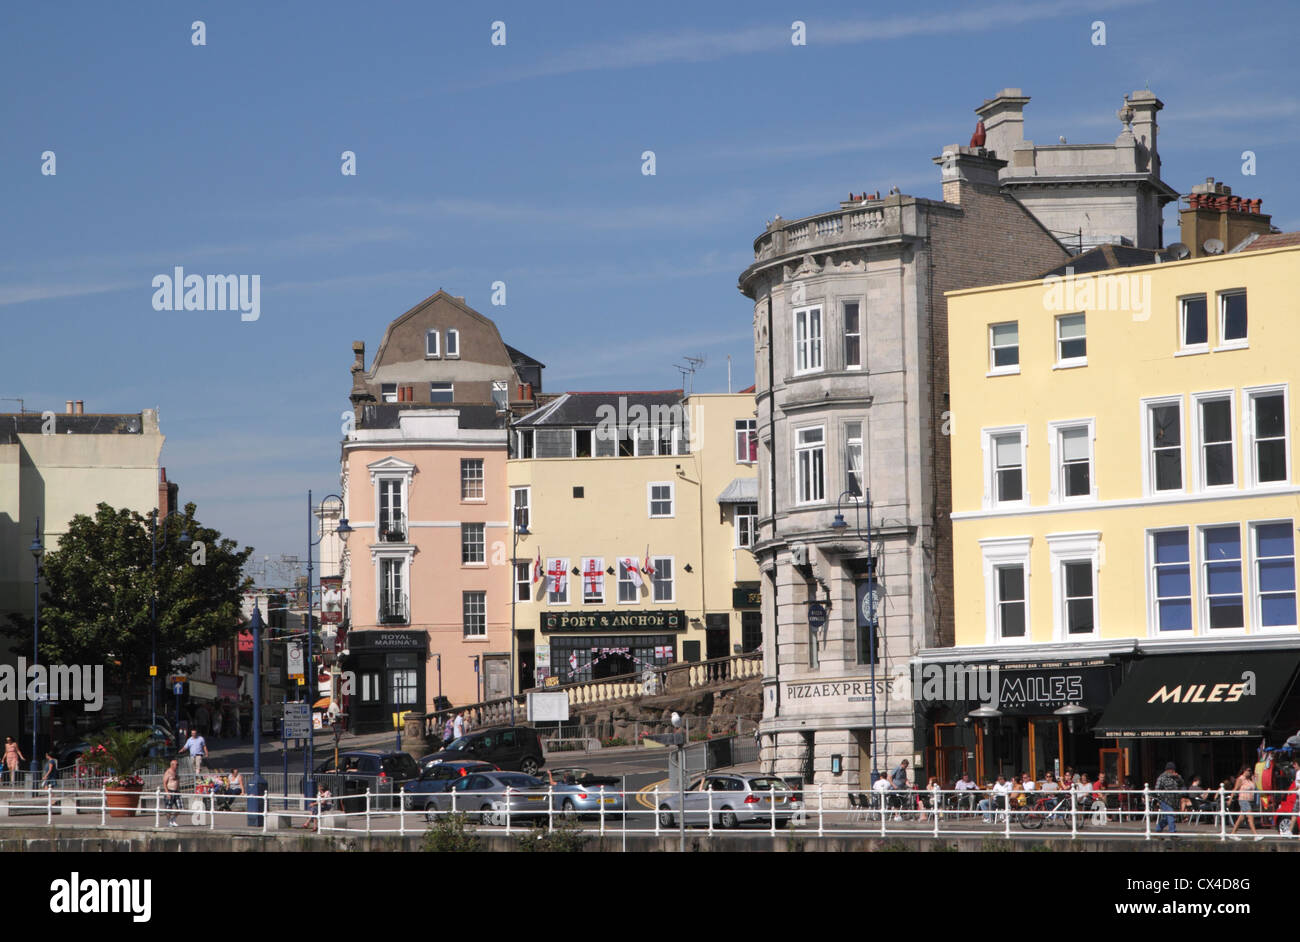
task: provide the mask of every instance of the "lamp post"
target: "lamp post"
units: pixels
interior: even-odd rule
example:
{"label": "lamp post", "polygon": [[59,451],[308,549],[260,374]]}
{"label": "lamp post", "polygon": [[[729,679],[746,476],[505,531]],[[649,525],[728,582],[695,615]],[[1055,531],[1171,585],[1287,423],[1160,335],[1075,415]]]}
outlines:
{"label": "lamp post", "polygon": [[[178,511],[171,511],[159,519],[157,507],[152,512],[153,524],[151,535],[151,573],[155,582],[151,595],[151,607],[150,611],[151,629],[150,703],[151,711],[151,729],[157,722],[156,696],[157,686],[157,624],[156,611],[157,593],[156,578],[157,556],[157,531],[160,524],[165,527],[167,519],[179,513]],[[183,546],[189,539],[189,533],[183,529],[179,536],[180,542]],[[179,741],[179,722],[175,733]]]}
{"label": "lamp post", "polygon": [[264,626],[258,601],[254,597],[254,606],[250,621],[253,639],[253,773],[249,786],[249,794],[258,797],[250,799],[248,810],[247,825],[256,826],[262,823],[260,815],[263,811],[265,784],[261,774],[261,705],[262,695],[261,672],[261,631]]}
{"label": "lamp post", "polygon": [[[318,685],[313,653],[314,620],[312,614],[312,597],[313,549],[324,540],[324,531],[319,539],[312,539],[312,520],[313,516],[312,493],[309,489],[308,496],[308,530],[307,583],[306,587],[307,645],[303,674],[310,674],[311,680],[304,693],[309,704],[314,704],[314,690]],[[304,752],[304,797],[315,798],[315,784],[312,774],[314,735],[314,723],[308,723],[307,747]],[[352,530],[345,516],[340,516],[340,522],[335,531],[345,543]],[[321,505],[330,500],[337,500],[343,506],[343,497],[331,493],[322,499]]]}
{"label": "lamp post", "polygon": [[515,687],[517,679],[516,668],[516,609],[518,590],[515,568],[518,564],[517,555],[518,537],[531,535],[526,522],[521,525],[518,519],[518,512],[514,505],[514,490],[511,494],[511,519],[513,538],[511,562],[511,609],[510,700],[510,720],[512,727],[515,722]]}
{"label": "lamp post", "polygon": [[[39,587],[41,560],[44,550],[41,539],[40,516],[36,520],[36,532],[29,549],[34,559],[35,564],[34,581],[34,613],[33,668],[39,664],[38,648],[39,644]],[[30,765],[35,788],[35,777],[40,769],[37,753],[37,737],[39,713],[39,701],[32,700],[32,746]]]}
{"label": "lamp post", "polygon": [[[859,495],[847,490],[842,492],[837,499],[836,513],[830,528],[839,532],[848,528],[841,510],[841,500],[847,495],[854,499],[856,532],[858,539],[865,542],[869,580],[866,594],[872,716],[871,758],[872,762],[871,777],[872,786],[879,779],[878,750],[876,671],[877,629],[876,607],[878,592],[878,584],[873,542],[870,489],[866,488],[864,494]],[[867,523],[865,540],[862,533],[860,512],[864,504],[867,512]]]}

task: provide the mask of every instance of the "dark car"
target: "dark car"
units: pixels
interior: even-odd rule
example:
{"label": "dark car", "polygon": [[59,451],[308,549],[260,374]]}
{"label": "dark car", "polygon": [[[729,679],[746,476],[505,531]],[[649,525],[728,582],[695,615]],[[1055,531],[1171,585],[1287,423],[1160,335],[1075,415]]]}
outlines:
{"label": "dark car", "polygon": [[368,789],[372,794],[370,809],[394,807],[395,802],[392,796],[407,784],[420,778],[420,767],[408,753],[340,752],[337,767],[332,757],[318,766],[315,771],[318,789],[327,787],[345,811],[351,813],[366,810],[364,794]]}
{"label": "dark car", "polygon": [[410,810],[429,810],[436,806],[430,796],[434,794],[444,792],[456,781],[473,773],[501,771],[490,763],[474,760],[426,761],[420,760],[421,770],[419,778],[405,784],[405,809]]}
{"label": "dark car", "polygon": [[449,743],[445,749],[423,758],[422,763],[438,760],[447,761],[472,759],[490,763],[502,770],[521,771],[529,775],[536,773],[545,763],[541,735],[533,728],[521,726],[503,726],[474,731]]}

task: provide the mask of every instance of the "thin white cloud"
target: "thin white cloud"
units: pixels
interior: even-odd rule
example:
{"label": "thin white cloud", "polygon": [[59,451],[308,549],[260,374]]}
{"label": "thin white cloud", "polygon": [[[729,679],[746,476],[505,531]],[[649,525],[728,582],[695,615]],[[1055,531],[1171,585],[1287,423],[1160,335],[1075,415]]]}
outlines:
{"label": "thin white cloud", "polygon": [[[774,22],[725,32],[696,30],[644,34],[631,39],[592,43],[555,54],[533,65],[514,70],[506,70],[470,84],[476,86],[593,71],[639,67],[671,63],[693,63],[717,60],[733,56],[770,52],[791,47],[792,31],[788,22]],[[958,33],[979,33],[1040,20],[1079,14],[1076,0],[1052,0],[1025,4],[1006,3],[932,11],[922,15],[834,22],[806,21],[808,47],[891,41],[912,37]],[[1091,12],[1150,3],[1154,0],[1093,0],[1087,9]]]}
{"label": "thin white cloud", "polygon": [[64,298],[88,296],[142,288],[138,281],[95,282],[89,283],[53,283],[44,281],[22,285],[0,286],[0,307],[37,301],[44,301]]}

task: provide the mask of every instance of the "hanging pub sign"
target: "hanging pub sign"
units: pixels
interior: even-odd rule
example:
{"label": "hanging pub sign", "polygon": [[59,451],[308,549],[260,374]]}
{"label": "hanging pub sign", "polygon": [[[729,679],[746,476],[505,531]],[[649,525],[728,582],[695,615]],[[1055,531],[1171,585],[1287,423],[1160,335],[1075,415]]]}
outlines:
{"label": "hanging pub sign", "polygon": [[687,628],[684,610],[651,610],[647,611],[625,611],[581,613],[546,612],[541,617],[541,631],[546,632],[636,631],[679,631]]}
{"label": "hanging pub sign", "polygon": [[339,624],[342,620],[342,576],[322,576],[320,580],[321,592],[321,623],[326,624]]}
{"label": "hanging pub sign", "polygon": [[732,609],[756,609],[761,607],[761,590],[758,583],[739,583],[732,589]]}

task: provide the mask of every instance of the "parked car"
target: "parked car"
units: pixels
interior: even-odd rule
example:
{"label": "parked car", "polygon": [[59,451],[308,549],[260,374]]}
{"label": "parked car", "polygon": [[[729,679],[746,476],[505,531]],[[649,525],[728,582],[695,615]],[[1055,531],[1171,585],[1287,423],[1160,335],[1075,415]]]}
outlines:
{"label": "parked car", "polygon": [[537,776],[553,789],[556,807],[567,817],[579,817],[589,815],[612,814],[622,815],[625,809],[625,796],[621,790],[622,781],[619,777],[597,776],[586,768],[576,767],[540,771]]}
{"label": "parked car", "polygon": [[339,752],[337,768],[332,757],[315,768],[318,789],[327,786],[345,812],[352,813],[366,810],[364,794],[368,790],[379,799],[372,797],[371,808],[390,808],[396,805],[392,795],[406,784],[419,778],[420,768],[410,754],[393,752],[389,753],[363,752]]}
{"label": "parked car", "polygon": [[52,750],[60,767],[74,765],[91,747],[91,741],[111,729],[120,729],[131,732],[150,732],[150,738],[146,753],[150,758],[172,756],[179,748],[169,728],[159,725],[137,725],[107,726],[88,732],[82,737],[55,745]]}
{"label": "parked car", "polygon": [[432,821],[433,811],[450,812],[465,812],[484,824],[505,824],[508,807],[510,820],[546,817],[551,808],[547,784],[538,778],[518,772],[498,771],[494,772],[478,772],[457,779],[444,791],[429,795],[433,808],[426,807],[426,814]]}
{"label": "parked car", "polygon": [[475,760],[433,761],[426,763],[422,758],[419,778],[405,783],[405,810],[431,810],[434,806],[429,796],[446,790],[453,782],[472,773],[481,772],[501,771],[491,764]]}
{"label": "parked car", "polygon": [[520,726],[500,726],[471,732],[453,741],[444,749],[425,757],[421,761],[441,760],[445,761],[473,759],[490,763],[503,770],[520,771],[532,776],[544,766],[545,760],[541,736],[534,728]]}
{"label": "parked car", "polygon": [[[712,822],[719,827],[728,829],[751,823],[771,824],[774,813],[777,825],[785,825],[793,815],[792,794],[786,781],[773,776],[712,773],[695,780],[684,793],[685,807],[684,818],[687,826],[708,825],[712,811]],[[677,827],[677,813],[680,809],[679,794],[673,793],[661,799],[658,812],[661,827]]]}

